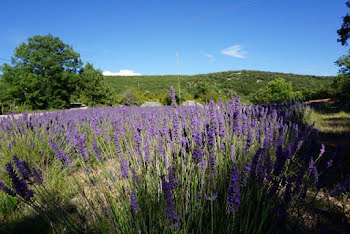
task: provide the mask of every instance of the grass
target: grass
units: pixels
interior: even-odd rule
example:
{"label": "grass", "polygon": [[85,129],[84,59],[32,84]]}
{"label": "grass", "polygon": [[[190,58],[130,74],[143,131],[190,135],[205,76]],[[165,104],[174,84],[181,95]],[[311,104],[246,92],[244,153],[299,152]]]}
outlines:
{"label": "grass", "polygon": [[350,132],[350,113],[344,111],[340,111],[335,113],[323,113],[316,110],[311,110],[310,117],[312,121],[316,121],[315,127],[322,133],[333,134],[348,135]]}
{"label": "grass", "polygon": [[350,152],[350,108],[349,103],[341,102],[332,102],[328,103],[325,102],[321,103],[316,103],[312,104],[309,110],[309,114],[307,122],[310,124],[315,121],[315,127],[319,132],[319,139],[320,143],[324,144],[328,148],[335,149],[339,145],[341,148],[340,155],[343,161],[344,173],[350,172],[350,155],[347,153]]}
{"label": "grass", "polygon": [[[346,179],[350,172],[350,107],[348,103],[340,102],[324,102],[320,103],[313,103],[309,109],[308,122],[310,124],[315,121],[315,127],[319,132],[319,143],[324,144],[326,149],[334,152],[340,145],[339,160],[340,163],[336,170],[330,170],[328,174],[322,178],[322,182],[326,184],[331,185],[343,180]],[[349,222],[350,213],[349,215],[350,200],[348,197],[343,200],[336,200],[325,194],[322,198],[319,198],[317,202],[323,202],[329,204],[315,204],[315,214],[318,214],[317,222],[323,223],[323,227],[330,233],[345,233],[344,230],[348,230],[349,226],[345,224]],[[325,158],[329,158],[331,156],[326,153]],[[317,216],[313,215],[313,219]]]}

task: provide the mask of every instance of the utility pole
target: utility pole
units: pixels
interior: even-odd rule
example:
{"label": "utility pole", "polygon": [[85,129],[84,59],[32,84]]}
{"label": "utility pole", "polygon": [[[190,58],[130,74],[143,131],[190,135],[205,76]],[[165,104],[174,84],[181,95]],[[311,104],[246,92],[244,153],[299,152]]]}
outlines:
{"label": "utility pole", "polygon": [[178,87],[179,101],[180,103],[181,97],[180,86],[179,71],[179,56],[178,52],[176,52],[177,64],[177,71],[178,75],[177,73],[178,77]]}

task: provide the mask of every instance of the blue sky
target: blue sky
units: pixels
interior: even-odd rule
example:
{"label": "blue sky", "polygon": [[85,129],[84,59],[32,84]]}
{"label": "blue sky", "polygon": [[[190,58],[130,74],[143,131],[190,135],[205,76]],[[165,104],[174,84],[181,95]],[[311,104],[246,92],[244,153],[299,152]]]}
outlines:
{"label": "blue sky", "polygon": [[[338,43],[336,30],[341,26],[342,18],[348,10],[345,5],[345,0],[321,0],[317,1],[305,0],[284,1],[278,0],[239,0],[221,1],[187,0],[101,1],[76,0],[38,1],[2,0],[0,19],[0,59],[10,59],[16,47],[28,37],[38,34],[51,34],[60,38],[79,52],[84,62],[90,62],[103,71],[127,73],[137,73],[146,75],[157,74],[194,74],[233,70],[257,70],[316,75],[335,75],[339,71],[334,62],[342,55],[347,53],[348,48],[342,46]],[[177,67],[176,53],[179,53],[179,66]],[[7,61],[0,60],[0,64]]]}

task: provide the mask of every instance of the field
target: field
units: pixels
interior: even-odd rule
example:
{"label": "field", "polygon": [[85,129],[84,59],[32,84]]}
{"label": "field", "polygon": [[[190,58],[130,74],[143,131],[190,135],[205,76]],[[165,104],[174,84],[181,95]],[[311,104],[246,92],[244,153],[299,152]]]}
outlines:
{"label": "field", "polygon": [[[1,171],[0,230],[17,233],[30,230],[48,233],[56,232],[147,233],[211,233],[216,232],[225,233],[240,232],[257,233],[294,232],[296,228],[302,231],[320,231],[324,225],[330,223],[330,219],[311,212],[318,203],[326,202],[322,197],[332,195],[334,201],[343,201],[343,186],[350,186],[346,181],[338,186],[329,187],[323,183],[329,170],[338,165],[338,155],[319,143],[314,128],[303,123],[305,107],[301,103],[273,105],[245,105],[238,98],[222,104],[211,103],[202,107],[176,107],[175,93],[171,93],[172,106],[148,108],[99,108],[28,115],[16,119],[9,117],[0,120],[0,143]],[[328,212],[338,210],[337,222],[347,222],[348,216],[340,212],[338,207],[332,203],[327,205]]]}
{"label": "field", "polygon": [[[231,71],[215,73],[186,76],[179,76],[181,90],[194,96],[199,88],[205,89],[207,87],[211,90],[216,92],[218,96],[225,97],[229,94],[239,94],[243,96],[248,96],[255,92],[260,88],[266,87],[267,83],[275,78],[283,78],[287,81],[292,83],[295,91],[302,91],[310,93],[318,91],[322,86],[329,86],[335,77],[322,77],[307,75],[301,75],[281,73],[272,72],[250,71],[242,71]],[[169,75],[165,76],[136,76],[130,77],[124,76],[106,77],[107,82],[118,92],[120,93],[128,89],[137,90],[143,92],[157,94],[167,92],[169,86],[171,85],[178,89],[178,76],[174,75]]]}

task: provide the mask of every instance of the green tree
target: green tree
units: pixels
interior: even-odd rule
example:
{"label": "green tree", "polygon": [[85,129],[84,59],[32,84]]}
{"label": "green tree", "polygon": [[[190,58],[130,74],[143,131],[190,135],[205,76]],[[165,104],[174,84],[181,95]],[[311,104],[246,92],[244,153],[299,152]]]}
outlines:
{"label": "green tree", "polygon": [[350,98],[350,84],[349,77],[348,75],[340,74],[335,78],[335,79],[331,86],[333,90],[333,96],[334,96],[342,100],[349,100]]}
{"label": "green tree", "polygon": [[111,91],[110,87],[106,85],[103,74],[102,76],[102,71],[94,68],[92,64],[87,63],[81,72],[79,83],[78,87],[79,87],[78,95],[80,96],[80,100],[84,103],[90,106],[94,106],[98,104],[109,104],[111,101]]}
{"label": "green tree", "polygon": [[[340,74],[334,81],[332,85],[333,91],[335,96],[341,99],[345,99],[349,100],[350,98],[350,55],[345,55],[341,57],[335,62],[340,68],[339,72]],[[343,23],[341,27],[337,32],[339,36],[338,42],[340,42],[344,46],[348,44],[347,42],[350,37],[350,14],[345,14],[347,15],[343,17]],[[350,1],[347,1],[346,4],[349,9],[350,7]]]}
{"label": "green tree", "polygon": [[194,92],[194,95],[193,95],[195,99],[200,101],[209,102],[210,100],[214,100],[216,103],[218,100],[219,93],[216,86],[205,82],[200,82],[202,83],[198,83],[193,92]]}
{"label": "green tree", "polygon": [[75,92],[77,83],[79,79],[78,73],[80,72],[82,64],[79,54],[74,51],[72,47],[64,43],[58,38],[49,34],[42,36],[38,35],[28,38],[27,43],[23,43],[15,49],[15,53],[11,60],[12,65],[4,64],[1,68],[3,73],[1,79],[2,86],[6,86],[8,88],[1,91],[6,93],[1,96],[1,102],[6,105],[10,102],[15,102],[19,104],[25,104],[29,105],[34,109],[60,108],[67,107],[69,104],[71,95]]}
{"label": "green tree", "polygon": [[[341,27],[337,32],[339,36],[338,42],[341,42],[342,46],[347,45],[347,42],[350,37],[350,15],[348,14],[346,14],[343,18],[343,23]],[[346,4],[349,9],[350,7],[350,1],[347,1]]]}
{"label": "green tree", "polygon": [[293,92],[292,82],[287,82],[282,78],[277,78],[273,80],[272,80],[268,83],[266,88],[260,89],[251,96],[251,101],[254,103],[268,103],[281,102],[288,101],[296,99],[302,99],[302,95],[301,91]]}

